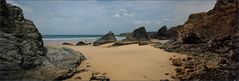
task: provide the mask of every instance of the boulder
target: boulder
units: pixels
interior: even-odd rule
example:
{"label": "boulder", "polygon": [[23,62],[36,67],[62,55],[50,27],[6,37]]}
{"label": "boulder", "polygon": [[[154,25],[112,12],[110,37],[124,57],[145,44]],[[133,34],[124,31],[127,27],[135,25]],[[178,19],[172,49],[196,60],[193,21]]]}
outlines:
{"label": "boulder", "polygon": [[115,37],[114,32],[113,34],[110,30],[110,32],[99,39],[94,42],[93,45],[96,46],[97,46],[108,43],[116,42],[117,40]]}
{"label": "boulder", "polygon": [[62,45],[67,45],[74,46],[76,44],[65,42],[63,42]]}
{"label": "boulder", "polygon": [[89,45],[92,43],[85,41],[79,41],[76,45],[76,46]]}

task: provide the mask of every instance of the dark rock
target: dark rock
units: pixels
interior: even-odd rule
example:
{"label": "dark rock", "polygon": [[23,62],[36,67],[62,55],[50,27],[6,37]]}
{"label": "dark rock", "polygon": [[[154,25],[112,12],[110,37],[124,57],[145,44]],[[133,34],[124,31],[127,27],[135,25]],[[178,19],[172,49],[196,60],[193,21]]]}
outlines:
{"label": "dark rock", "polygon": [[82,54],[66,48],[48,48],[46,49],[43,45],[42,37],[41,35],[35,26],[32,21],[29,20],[24,18],[22,11],[19,7],[8,4],[7,4],[5,0],[0,0],[0,26],[1,24],[0,31],[0,80],[54,80],[60,78],[58,77],[63,77],[67,78],[73,75],[75,71],[75,67],[82,61],[85,59],[83,55]]}
{"label": "dark rock", "polygon": [[[0,62],[1,66],[0,79],[3,80],[9,79],[18,78],[25,72],[24,69],[31,69],[36,67],[40,64],[37,59],[39,56],[43,56],[45,54],[46,50],[43,46],[43,42],[41,38],[42,38],[40,34],[33,23],[33,22],[23,17],[22,10],[18,7],[8,4],[7,4],[5,0],[1,0],[0,7],[0,13],[1,11],[0,18],[0,25],[1,23],[0,32],[0,57],[1,61]],[[8,67],[12,66],[11,67],[11,68]]]}
{"label": "dark rock", "polygon": [[147,33],[145,29],[145,27],[139,27],[139,28],[134,30],[133,33],[133,40],[136,41],[150,41],[150,38]]}
{"label": "dark rock", "polygon": [[85,41],[80,41],[75,45],[77,46],[86,45],[90,45],[92,43]]}
{"label": "dark rock", "polygon": [[99,73],[92,73],[92,77],[91,75],[90,81],[110,81],[110,78],[108,78],[104,75],[102,75]]}
{"label": "dark rock", "polygon": [[140,27],[140,28],[134,30],[133,33],[131,33],[127,34],[127,35],[126,39],[125,39],[118,41],[114,44],[111,46],[119,46],[123,45],[136,44],[143,45],[152,44],[152,41],[151,43],[150,38],[147,33],[144,27]]}
{"label": "dark rock", "polygon": [[98,45],[109,43],[116,42],[117,40],[115,37],[114,32],[113,34],[110,30],[110,32],[99,39],[94,42],[93,45],[96,46],[100,46]]}
{"label": "dark rock", "polygon": [[181,27],[182,29],[182,25],[177,25],[179,26],[172,27],[169,29],[168,30],[168,35],[170,39],[176,39],[177,36],[178,38],[178,31],[179,33],[178,29],[179,31]]}
{"label": "dark rock", "polygon": [[147,32],[147,33],[151,39],[158,39],[158,37],[157,32]]}
{"label": "dark rock", "polygon": [[162,81],[170,81],[167,79],[163,79],[165,80],[159,80]]}
{"label": "dark rock", "polygon": [[63,45],[67,45],[74,46],[76,44],[65,42],[61,44]]}
{"label": "dark rock", "polygon": [[[153,32],[147,32],[147,33],[151,39],[158,39],[158,36],[156,30],[155,32],[151,31]],[[121,33],[120,36],[127,36],[125,37],[132,35],[132,32],[127,32],[125,33]]]}
{"label": "dark rock", "polygon": [[157,33],[158,37],[158,39],[163,40],[168,39],[169,35],[168,34],[168,30],[166,26],[164,26],[160,28]]}
{"label": "dark rock", "polygon": [[186,44],[198,44],[202,42],[200,38],[194,33],[191,32],[182,37],[183,42]]}

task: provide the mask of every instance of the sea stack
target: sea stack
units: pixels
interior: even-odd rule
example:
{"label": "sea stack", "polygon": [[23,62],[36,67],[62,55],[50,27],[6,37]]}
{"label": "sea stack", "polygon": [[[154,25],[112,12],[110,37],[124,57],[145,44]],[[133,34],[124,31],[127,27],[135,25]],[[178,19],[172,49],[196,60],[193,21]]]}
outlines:
{"label": "sea stack", "polygon": [[145,27],[140,27],[136,29],[133,31],[133,41],[150,41],[150,38],[146,31]]}
{"label": "sea stack", "polygon": [[99,39],[94,42],[93,44],[94,46],[98,46],[103,44],[116,42],[117,40],[115,37],[114,33],[110,31],[108,33]]}

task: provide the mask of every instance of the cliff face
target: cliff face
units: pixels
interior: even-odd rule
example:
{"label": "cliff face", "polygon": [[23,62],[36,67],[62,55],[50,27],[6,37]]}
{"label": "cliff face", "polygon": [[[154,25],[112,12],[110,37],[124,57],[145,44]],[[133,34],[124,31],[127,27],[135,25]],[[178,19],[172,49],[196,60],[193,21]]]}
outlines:
{"label": "cliff face", "polygon": [[35,26],[32,21],[29,20],[24,18],[22,11],[19,7],[8,4],[3,0],[1,0],[0,8],[1,12],[0,23],[1,21],[0,39],[1,37],[0,42],[1,46],[0,51],[1,51],[0,56],[3,60],[10,60],[19,64],[21,68],[26,68],[26,69],[35,67],[38,63],[36,58],[38,57],[36,56],[41,56],[45,54],[45,47],[44,49],[42,38],[39,32]]}
{"label": "cliff face", "polygon": [[[197,79],[200,80],[238,80],[239,73],[239,35],[238,30],[239,24],[238,19],[239,21],[239,15],[238,11],[239,9],[238,4],[239,0],[218,0],[215,6],[211,11],[195,14],[190,15],[188,19],[183,26],[179,28],[178,32],[178,36],[176,40],[173,40],[165,44],[159,44],[155,46],[161,48],[167,50],[165,51],[170,51],[188,54],[190,57],[190,59],[179,60],[177,61],[183,64],[176,69],[176,75],[171,77],[176,79],[191,80]],[[192,66],[194,67],[187,67]]]}
{"label": "cliff face", "polygon": [[85,60],[84,56],[80,53],[66,48],[48,48],[46,49],[43,45],[43,43],[41,35],[33,23],[33,22],[29,20],[24,18],[22,11],[19,7],[8,4],[7,4],[5,0],[0,0],[0,80],[56,80],[54,79],[60,80],[71,76],[76,72],[75,68],[81,61]]}
{"label": "cliff face", "polygon": [[[235,33],[237,29],[238,17],[238,12],[236,0],[218,0],[214,8],[211,10],[207,12],[199,13],[190,15],[188,19],[181,30],[179,30],[179,35],[185,43],[195,42],[206,42],[210,40],[220,40],[232,35],[233,34]],[[188,38],[192,39],[190,40],[194,39],[189,37],[192,35],[196,35],[193,37],[199,38],[192,41],[187,41],[187,37]]]}

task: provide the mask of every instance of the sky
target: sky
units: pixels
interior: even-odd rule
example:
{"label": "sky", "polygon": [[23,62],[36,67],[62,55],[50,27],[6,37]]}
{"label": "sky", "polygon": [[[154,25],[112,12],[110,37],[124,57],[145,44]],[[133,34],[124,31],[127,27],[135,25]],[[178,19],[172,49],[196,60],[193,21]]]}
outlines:
{"label": "sky", "polygon": [[161,27],[165,25],[169,28],[177,25],[181,25],[187,20],[189,15],[193,13],[206,12],[214,7],[216,0],[146,0],[87,0],[7,0],[8,3],[21,7],[23,11],[25,18],[32,20],[40,32],[44,35],[63,35],[96,34],[105,34],[110,31],[114,32],[115,34],[119,34],[125,32],[130,32],[139,27],[144,26],[147,31],[157,31]]}

